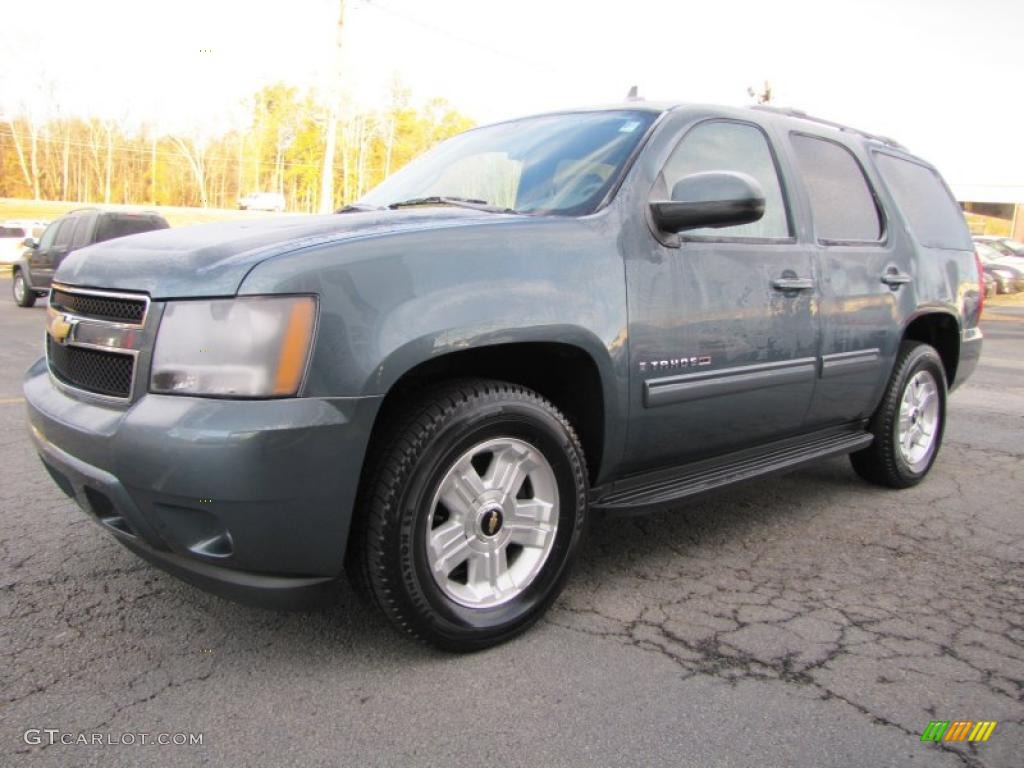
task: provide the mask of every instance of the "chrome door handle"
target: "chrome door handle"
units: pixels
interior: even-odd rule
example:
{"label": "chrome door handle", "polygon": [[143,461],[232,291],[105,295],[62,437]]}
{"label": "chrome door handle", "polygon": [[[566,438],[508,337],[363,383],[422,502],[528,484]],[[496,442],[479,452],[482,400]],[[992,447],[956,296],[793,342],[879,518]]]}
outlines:
{"label": "chrome door handle", "polygon": [[911,282],[912,276],[893,270],[884,274],[880,281],[894,288]]}
{"label": "chrome door handle", "polygon": [[772,287],[781,291],[799,291],[813,289],[814,285],[814,281],[810,278],[790,277],[783,277],[772,280]]}

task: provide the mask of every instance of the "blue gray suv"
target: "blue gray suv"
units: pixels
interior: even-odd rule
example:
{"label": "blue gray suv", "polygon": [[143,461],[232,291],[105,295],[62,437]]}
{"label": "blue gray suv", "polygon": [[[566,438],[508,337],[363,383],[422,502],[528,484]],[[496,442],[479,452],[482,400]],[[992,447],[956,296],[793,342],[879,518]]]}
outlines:
{"label": "blue gray suv", "polygon": [[617,107],[542,115],[475,129],[443,143],[354,204],[330,215],[213,224],[137,235],[76,250],[59,266],[49,300],[45,356],[29,369],[24,384],[32,435],[45,466],[60,487],[128,549],[181,578],[229,597],[286,607],[318,604],[344,574],[402,630],[446,649],[471,650],[498,643],[526,629],[558,597],[592,512],[627,513],[669,506],[702,493],[830,456],[850,454],[854,471],[883,487],[906,488],[925,478],[941,445],[948,392],[970,376],[981,350],[979,270],[961,213],[936,169],[890,140],[790,111],[631,102]]}

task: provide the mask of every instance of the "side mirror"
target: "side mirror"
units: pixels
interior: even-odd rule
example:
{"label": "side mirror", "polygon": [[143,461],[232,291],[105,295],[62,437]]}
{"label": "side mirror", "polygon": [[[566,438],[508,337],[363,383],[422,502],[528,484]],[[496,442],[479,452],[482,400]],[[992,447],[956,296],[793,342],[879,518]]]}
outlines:
{"label": "side mirror", "polygon": [[26,237],[22,242],[23,246],[30,249],[34,249],[38,247],[37,241],[32,237]]}
{"label": "side mirror", "polygon": [[703,227],[724,227],[755,222],[762,218],[765,208],[765,196],[760,184],[752,177],[743,173],[727,171],[711,171],[689,175],[677,182],[672,189],[671,200],[650,202],[650,206],[653,219],[660,231],[676,233]]}

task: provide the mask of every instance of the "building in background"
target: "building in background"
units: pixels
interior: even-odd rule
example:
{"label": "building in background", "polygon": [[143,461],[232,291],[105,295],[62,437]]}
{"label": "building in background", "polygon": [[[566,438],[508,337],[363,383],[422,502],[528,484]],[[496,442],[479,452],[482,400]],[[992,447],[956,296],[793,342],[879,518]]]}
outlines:
{"label": "building in background", "polygon": [[980,234],[1010,236],[1018,240],[1024,240],[1024,185],[953,185],[952,190],[964,211],[972,234]]}

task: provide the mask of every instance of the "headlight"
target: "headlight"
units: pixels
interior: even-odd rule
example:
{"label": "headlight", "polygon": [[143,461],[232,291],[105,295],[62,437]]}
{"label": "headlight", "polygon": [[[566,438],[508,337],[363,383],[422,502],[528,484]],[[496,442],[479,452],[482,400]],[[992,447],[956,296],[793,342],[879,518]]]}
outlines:
{"label": "headlight", "polygon": [[296,394],[303,378],[310,354],[316,315],[316,299],[305,297],[247,297],[227,299],[168,302],[162,317],[153,356],[150,390],[156,393],[164,393],[253,398],[291,396]]}

